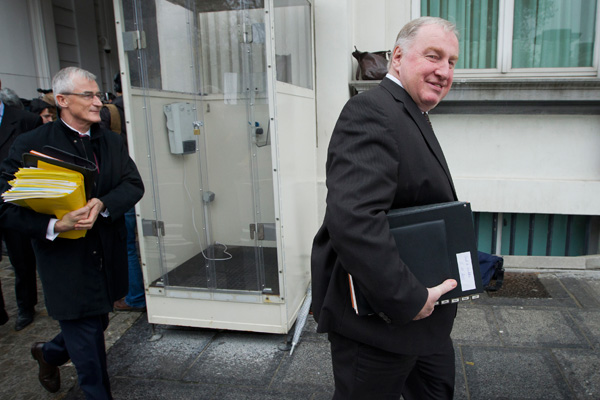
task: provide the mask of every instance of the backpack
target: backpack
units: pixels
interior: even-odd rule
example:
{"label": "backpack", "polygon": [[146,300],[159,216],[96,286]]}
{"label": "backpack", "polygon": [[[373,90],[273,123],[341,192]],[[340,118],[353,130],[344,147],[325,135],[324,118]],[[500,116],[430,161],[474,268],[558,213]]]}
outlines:
{"label": "backpack", "polygon": [[[498,256],[478,251],[478,258],[484,290],[489,291],[498,291],[502,286],[504,277],[503,258]],[[490,283],[491,281],[496,281],[492,286]]]}
{"label": "backpack", "polygon": [[119,134],[121,134],[121,120],[119,111],[115,105],[113,104],[103,104],[103,107],[107,108],[109,110],[110,114],[110,130]]}

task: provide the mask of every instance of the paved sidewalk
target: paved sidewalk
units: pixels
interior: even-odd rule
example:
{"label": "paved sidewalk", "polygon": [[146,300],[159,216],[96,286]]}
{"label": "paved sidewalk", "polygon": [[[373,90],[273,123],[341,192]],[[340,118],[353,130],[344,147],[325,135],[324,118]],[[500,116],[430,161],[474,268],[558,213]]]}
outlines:
{"label": "paved sidewalk", "polygon": [[[518,286],[532,277],[540,287],[528,285],[516,291],[519,297],[500,297],[484,294],[480,299],[460,305],[453,335],[456,352],[456,399],[482,400],[505,399],[600,399],[600,271],[558,272],[540,270],[532,274],[511,274],[512,280],[505,281],[505,288]],[[292,356],[281,350],[289,336],[156,325],[154,333],[161,336],[159,340],[151,340],[153,332],[143,313],[114,313],[106,335],[111,381],[114,399],[259,399],[263,400],[330,399],[334,389],[328,343],[325,335],[315,334],[315,323],[309,317],[300,342]],[[74,368],[68,365],[61,368],[62,390],[56,394],[47,393],[37,382],[37,364],[30,358],[29,347],[33,341],[46,340],[58,331],[58,325],[47,316],[42,304],[38,305],[35,323],[20,332],[13,331],[16,308],[14,297],[14,274],[5,261],[0,266],[0,277],[11,320],[0,329],[0,399],[79,399],[84,397],[77,386]]]}

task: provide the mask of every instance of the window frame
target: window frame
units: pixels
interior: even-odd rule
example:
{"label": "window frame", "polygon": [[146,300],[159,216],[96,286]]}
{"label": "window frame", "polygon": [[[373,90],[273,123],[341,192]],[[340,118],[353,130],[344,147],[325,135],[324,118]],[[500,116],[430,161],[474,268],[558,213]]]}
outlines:
{"label": "window frame", "polygon": [[[591,67],[533,68],[512,68],[512,48],[514,13],[514,0],[499,0],[498,40],[497,55],[498,64],[496,68],[476,69],[456,69],[454,75],[456,80],[468,78],[502,78],[506,79],[523,78],[570,78],[579,77],[583,78],[598,77],[600,61],[600,0],[596,0],[596,13],[593,55]],[[421,0],[412,0],[412,12],[411,19],[421,17]]]}

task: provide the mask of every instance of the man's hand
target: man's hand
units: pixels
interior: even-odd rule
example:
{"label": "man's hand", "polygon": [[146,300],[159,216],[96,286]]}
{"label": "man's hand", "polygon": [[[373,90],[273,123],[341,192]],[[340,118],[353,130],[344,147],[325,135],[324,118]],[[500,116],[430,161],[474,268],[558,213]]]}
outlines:
{"label": "man's hand", "polygon": [[422,309],[413,320],[419,320],[427,317],[431,315],[434,309],[434,305],[442,295],[450,291],[455,288],[457,284],[456,280],[452,279],[447,279],[439,285],[435,287],[431,288],[427,288],[428,292],[428,298],[423,308]]}
{"label": "man's hand", "polygon": [[72,211],[66,214],[55,224],[54,231],[58,233],[73,230],[87,230],[92,228],[98,216],[104,209],[104,204],[98,198],[91,198],[85,206],[77,210]]}

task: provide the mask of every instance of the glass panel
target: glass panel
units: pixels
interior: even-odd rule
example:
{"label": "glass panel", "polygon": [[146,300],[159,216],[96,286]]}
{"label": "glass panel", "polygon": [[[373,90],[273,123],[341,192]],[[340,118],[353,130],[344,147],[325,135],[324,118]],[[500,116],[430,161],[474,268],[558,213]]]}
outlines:
{"label": "glass panel", "polygon": [[[247,72],[253,84],[252,92],[264,98],[266,90],[265,43],[265,28],[263,17],[264,9],[255,7],[262,6],[262,2],[256,2],[252,8],[246,8],[244,12],[238,11],[243,9],[247,2],[237,1],[223,1],[220,8],[215,11],[199,12],[199,36],[202,65],[201,71],[203,84],[203,94],[224,94],[227,100],[235,101],[238,96],[246,96],[246,88],[250,82],[242,80]],[[248,54],[243,54],[243,46],[253,52],[249,55],[251,60],[251,64],[244,64],[248,59]]]}
{"label": "glass panel", "polygon": [[460,33],[459,38],[460,52],[456,69],[472,69],[497,68],[497,47],[499,0],[484,0],[480,1],[460,0],[421,0],[421,15],[440,17],[455,23]]}
{"label": "glass panel", "polygon": [[311,43],[311,11],[309,2],[305,0],[274,0],[274,16],[275,32],[277,79],[279,81],[306,88],[312,89],[313,81],[313,75]]}
{"label": "glass panel", "polygon": [[515,0],[512,63],[513,68],[585,67],[593,66],[593,56],[596,16],[596,1],[582,0]]}
{"label": "glass panel", "polygon": [[164,236],[145,236],[146,248],[150,249],[147,281],[154,287],[164,287],[167,295],[173,290],[249,291],[279,294],[279,278],[274,230],[275,215],[269,130],[269,116],[266,83],[266,54],[262,0],[231,0],[198,2],[189,0],[124,1],[127,30],[144,31],[146,47],[128,53],[132,89],[132,107],[134,111],[136,158],[142,161],[147,154],[148,166],[140,169],[148,190],[140,205],[143,219],[161,221],[164,225]]}

